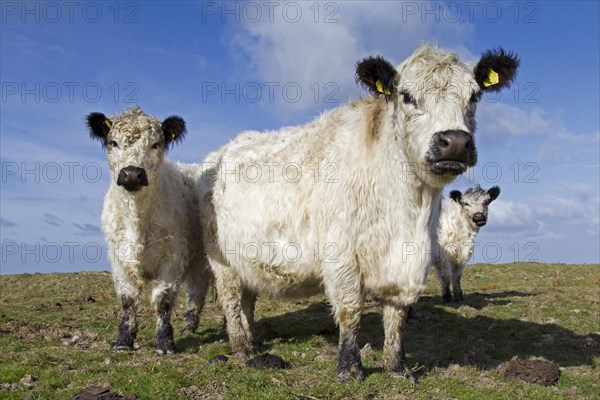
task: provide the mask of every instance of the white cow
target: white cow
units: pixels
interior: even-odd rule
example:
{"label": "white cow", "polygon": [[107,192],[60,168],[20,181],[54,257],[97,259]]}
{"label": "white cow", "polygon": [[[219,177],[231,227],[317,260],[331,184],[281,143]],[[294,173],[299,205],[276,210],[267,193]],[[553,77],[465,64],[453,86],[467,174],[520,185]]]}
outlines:
{"label": "white cow", "polygon": [[369,57],[356,64],[356,80],[371,92],[371,96],[326,112],[310,123],[265,133],[245,132],[207,158],[209,168],[200,182],[202,222],[205,226],[207,254],[215,275],[217,289],[227,322],[227,330],[232,351],[242,355],[252,353],[254,305],[258,293],[270,296],[305,296],[324,290],[331,304],[340,332],[337,372],[339,380],[365,379],[356,341],[365,294],[370,292],[382,301],[385,334],[384,367],[392,374],[414,378],[405,364],[402,343],[403,327],[408,307],[417,301],[425,286],[436,236],[442,188],[475,163],[477,158],[474,135],[476,104],[484,91],[499,90],[509,84],[516,75],[519,59],[501,49],[486,52],[472,71],[451,52],[424,45],[397,68],[381,57]]}

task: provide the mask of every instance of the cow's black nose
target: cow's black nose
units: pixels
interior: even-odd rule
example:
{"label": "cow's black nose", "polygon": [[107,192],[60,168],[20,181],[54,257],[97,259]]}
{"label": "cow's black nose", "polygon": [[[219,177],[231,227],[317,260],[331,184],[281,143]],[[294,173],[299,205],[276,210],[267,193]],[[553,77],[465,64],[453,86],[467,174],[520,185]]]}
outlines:
{"label": "cow's black nose", "polygon": [[487,222],[487,218],[485,214],[480,212],[473,214],[473,222],[478,226],[484,226]]}
{"label": "cow's black nose", "polygon": [[473,139],[471,134],[465,131],[457,130],[450,130],[436,133],[434,137],[434,144],[438,147],[441,161],[456,161],[468,163],[472,159],[472,154],[475,148]]}
{"label": "cow's black nose", "polygon": [[138,167],[132,166],[128,166],[121,169],[119,173],[117,181],[117,185],[123,186],[127,191],[135,191],[139,190],[143,186],[148,186],[148,182],[147,175],[144,169]]}

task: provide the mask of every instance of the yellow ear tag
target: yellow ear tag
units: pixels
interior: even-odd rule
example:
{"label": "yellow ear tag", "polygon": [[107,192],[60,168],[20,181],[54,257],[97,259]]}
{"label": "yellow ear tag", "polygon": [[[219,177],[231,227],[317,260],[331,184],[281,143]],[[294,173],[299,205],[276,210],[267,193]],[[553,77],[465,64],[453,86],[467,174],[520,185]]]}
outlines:
{"label": "yellow ear tag", "polygon": [[104,123],[110,130],[111,126],[111,123],[109,119],[105,119]]}
{"label": "yellow ear tag", "polygon": [[483,82],[484,86],[487,87],[494,85],[498,83],[499,83],[499,76],[497,72],[490,68],[488,76]]}
{"label": "yellow ear tag", "polygon": [[391,92],[388,90],[386,90],[384,91],[382,83],[380,80],[377,80],[376,83],[376,87],[378,92],[380,93],[384,93],[387,95],[391,95]]}
{"label": "yellow ear tag", "polygon": [[173,131],[172,132],[172,136],[171,141],[174,141],[175,139],[175,135]]}

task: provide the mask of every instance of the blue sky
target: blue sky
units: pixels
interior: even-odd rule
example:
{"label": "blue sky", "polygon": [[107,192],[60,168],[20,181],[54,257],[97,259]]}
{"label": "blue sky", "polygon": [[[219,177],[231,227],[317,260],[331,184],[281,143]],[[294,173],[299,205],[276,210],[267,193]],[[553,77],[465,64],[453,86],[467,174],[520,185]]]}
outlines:
{"label": "blue sky", "polygon": [[0,34],[1,111],[0,116],[0,160],[2,167],[0,202],[1,255],[0,274],[109,269],[99,219],[103,198],[109,183],[106,159],[99,143],[88,139],[83,116],[95,110],[111,115],[135,104],[161,118],[177,113],[187,121],[189,134],[169,155],[172,160],[196,162],[244,129],[270,129],[306,122],[322,112],[364,94],[354,82],[354,64],[364,56],[381,54],[397,65],[425,40],[453,50],[473,65],[484,50],[500,46],[517,52],[522,60],[517,83],[497,97],[485,96],[478,110],[479,164],[445,190],[464,189],[475,184],[501,186],[502,194],[490,207],[490,220],[477,237],[474,262],[529,261],[579,263],[600,263],[599,127],[600,14],[598,2],[395,2],[389,1],[313,2],[65,2],[2,2]]}

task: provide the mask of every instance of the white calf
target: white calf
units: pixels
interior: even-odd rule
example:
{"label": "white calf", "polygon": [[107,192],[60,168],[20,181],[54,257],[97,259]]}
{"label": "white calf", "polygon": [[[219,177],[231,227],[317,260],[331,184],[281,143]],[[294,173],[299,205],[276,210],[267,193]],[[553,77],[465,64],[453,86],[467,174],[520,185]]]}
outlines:
{"label": "white calf", "polygon": [[474,248],[475,238],[481,227],[487,223],[488,211],[489,204],[497,198],[500,193],[500,188],[495,186],[486,191],[477,186],[469,189],[463,194],[459,191],[451,191],[449,198],[443,199],[438,231],[439,249],[436,253],[434,264],[442,290],[442,297],[445,302],[451,301],[450,286],[451,281],[455,301],[462,301],[463,297],[460,282],[465,265],[471,257]]}
{"label": "white calf", "polygon": [[210,278],[210,270],[203,252],[201,228],[198,224],[199,208],[195,184],[200,175],[201,165],[170,164],[164,157],[167,148],[184,137],[186,132],[185,123],[180,117],[172,116],[161,122],[136,107],[129,109],[120,116],[107,118],[101,113],[88,114],[87,121],[91,137],[101,140],[107,154],[112,181],[105,198],[102,216],[102,227],[109,246],[113,277],[116,291],[121,300],[123,313],[115,350],[132,350],[137,331],[137,309],[139,296],[144,284],[149,282],[153,285],[152,300],[156,305],[157,319],[157,353],[164,354],[174,352],[173,330],[170,321],[180,282],[185,281],[187,293],[187,308],[184,329],[193,331],[197,328]]}

